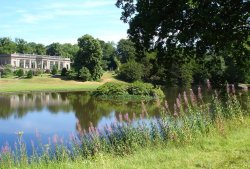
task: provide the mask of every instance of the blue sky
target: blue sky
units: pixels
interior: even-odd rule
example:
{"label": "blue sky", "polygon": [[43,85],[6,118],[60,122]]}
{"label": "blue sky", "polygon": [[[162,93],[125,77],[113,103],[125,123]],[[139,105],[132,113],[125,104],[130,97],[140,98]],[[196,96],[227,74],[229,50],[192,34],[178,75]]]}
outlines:
{"label": "blue sky", "polygon": [[43,44],[47,45],[54,42],[67,43],[77,43],[77,38],[78,38],[85,34],[89,34],[96,38],[103,39],[101,40],[118,42],[122,38],[127,38],[127,33],[128,25],[123,23],[120,19],[121,14],[121,10],[114,5],[117,0],[0,0],[0,37],[9,37],[13,39],[18,38],[22,38],[29,42],[43,43]]}

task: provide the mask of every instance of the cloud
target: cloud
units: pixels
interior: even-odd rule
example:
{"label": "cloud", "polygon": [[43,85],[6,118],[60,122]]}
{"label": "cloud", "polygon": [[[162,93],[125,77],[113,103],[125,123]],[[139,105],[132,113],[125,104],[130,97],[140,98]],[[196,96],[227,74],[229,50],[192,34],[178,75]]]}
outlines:
{"label": "cloud", "polygon": [[21,17],[20,21],[24,23],[28,23],[32,24],[37,23],[42,20],[44,20],[53,19],[54,17],[54,16],[47,14],[35,14],[25,13],[21,15]]}

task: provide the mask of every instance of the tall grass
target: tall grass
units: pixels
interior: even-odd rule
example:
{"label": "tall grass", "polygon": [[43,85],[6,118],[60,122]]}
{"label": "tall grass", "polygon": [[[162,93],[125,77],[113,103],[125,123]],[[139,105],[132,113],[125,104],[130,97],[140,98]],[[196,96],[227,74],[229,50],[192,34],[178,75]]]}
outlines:
{"label": "tall grass", "polygon": [[[225,132],[224,126],[227,121],[232,120],[237,124],[244,123],[244,117],[250,115],[250,99],[246,92],[236,95],[235,89],[233,85],[226,85],[226,95],[219,95],[216,90],[209,102],[204,102],[200,87],[196,96],[192,90],[179,95],[176,99],[172,112],[166,100],[164,104],[158,103],[162,110],[162,116],[159,118],[147,118],[147,110],[142,102],[142,113],[139,118],[134,115],[131,118],[128,113],[124,115],[120,114],[116,122],[101,129],[99,129],[90,124],[88,131],[83,130],[78,122],[77,129],[78,133],[70,136],[70,143],[65,144],[58,136],[54,136],[51,142],[45,145],[40,144],[38,148],[32,143],[32,154],[28,156],[26,148],[22,138],[23,132],[17,133],[18,140],[13,151],[7,143],[2,147],[0,155],[0,168],[15,168],[29,166],[45,166],[51,163],[66,162],[72,162],[80,160],[89,159],[100,154],[105,153],[117,156],[123,156],[132,153],[138,149],[160,145],[166,146],[170,144],[181,145],[192,143],[196,138],[208,135],[212,130],[217,130],[224,136]],[[241,99],[245,99],[243,103]]]}

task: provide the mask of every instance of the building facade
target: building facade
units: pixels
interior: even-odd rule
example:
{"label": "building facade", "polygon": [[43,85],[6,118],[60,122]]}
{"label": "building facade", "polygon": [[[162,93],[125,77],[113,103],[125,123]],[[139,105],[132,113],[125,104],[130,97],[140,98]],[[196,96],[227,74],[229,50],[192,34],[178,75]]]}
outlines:
{"label": "building facade", "polygon": [[13,67],[16,68],[31,69],[35,69],[52,70],[52,69],[54,65],[59,69],[66,68],[66,69],[70,69],[70,64],[71,62],[69,58],[65,58],[58,56],[37,55],[33,54],[0,54],[0,66],[3,66],[9,64]]}

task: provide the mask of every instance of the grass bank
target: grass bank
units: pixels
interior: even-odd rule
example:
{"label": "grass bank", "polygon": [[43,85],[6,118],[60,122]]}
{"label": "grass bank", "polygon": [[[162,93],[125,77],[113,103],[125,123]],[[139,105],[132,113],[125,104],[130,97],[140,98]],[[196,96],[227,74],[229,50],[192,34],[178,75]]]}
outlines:
{"label": "grass bank", "polygon": [[248,118],[244,124],[238,125],[233,122],[229,122],[225,127],[226,133],[223,135],[217,131],[215,131],[206,137],[200,137],[191,144],[183,146],[170,145],[162,146],[156,146],[139,150],[132,154],[124,157],[111,156],[106,154],[97,154],[94,158],[87,160],[78,159],[76,162],[69,161],[63,162],[52,162],[47,165],[32,165],[26,168],[52,168],[68,169],[87,168],[94,169],[98,168],[121,169],[158,169],[162,168],[167,169],[177,168],[184,169],[202,168],[221,169],[250,169],[250,126],[250,121]]}
{"label": "grass bank", "polygon": [[0,93],[16,93],[27,92],[48,91],[89,91],[94,90],[106,82],[119,82],[121,81],[115,79],[113,74],[111,73],[113,72],[105,72],[103,76],[99,82],[84,82],[69,80],[64,80],[60,78],[56,78],[52,77],[49,75],[36,76],[31,79],[6,78],[1,78],[0,81]]}

